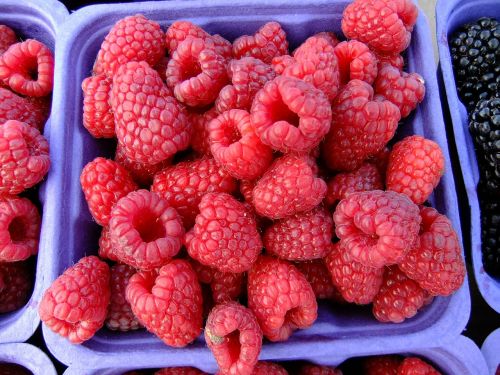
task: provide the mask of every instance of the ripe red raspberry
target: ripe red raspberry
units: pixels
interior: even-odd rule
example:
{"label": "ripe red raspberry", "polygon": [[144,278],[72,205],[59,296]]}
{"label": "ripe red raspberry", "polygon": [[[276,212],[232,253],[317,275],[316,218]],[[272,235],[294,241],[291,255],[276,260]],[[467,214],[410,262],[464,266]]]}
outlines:
{"label": "ripe red raspberry", "polygon": [[274,222],[271,226],[266,229],[263,238],[263,242],[267,252],[282,259],[289,260],[309,260],[323,258],[330,249],[333,229],[333,220],[328,210],[321,206],[308,212],[295,214]]}
{"label": "ripe red raspberry", "polygon": [[459,239],[448,218],[432,208],[421,206],[420,211],[422,222],[417,246],[410,250],[398,267],[409,277],[417,282],[424,289],[433,295],[447,296],[456,291],[462,284],[464,280],[466,272]]}
{"label": "ripe red raspberry", "polygon": [[418,15],[418,9],[412,0],[356,0],[345,8],[342,19],[342,30],[347,38],[358,40],[367,44],[373,49],[381,53],[386,54],[398,53],[406,49],[410,43],[412,30]]}
{"label": "ripe red raspberry", "polygon": [[273,58],[271,64],[272,67],[276,74],[281,75],[287,67],[292,65],[296,63],[296,59],[293,57],[289,55],[281,55],[283,56],[278,56]]}
{"label": "ripe red raspberry", "polygon": [[239,109],[250,110],[252,102],[257,92],[269,81],[275,78],[276,74],[271,66],[262,62],[263,61],[250,57],[245,57],[239,60],[231,60],[228,66],[228,73],[231,80],[231,84],[224,87],[220,92],[215,102],[215,106],[218,113],[222,113],[231,109]]}
{"label": "ripe red raspberry", "polygon": [[298,374],[301,375],[342,375],[342,371],[338,369],[336,369],[332,367],[317,365],[310,364],[306,364],[302,366],[301,366],[300,370]]}
{"label": "ripe red raspberry", "polygon": [[275,363],[264,361],[258,361],[254,368],[253,373],[252,371],[251,375],[288,375],[288,373],[285,368]]}
{"label": "ripe red raspberry", "polygon": [[134,313],[139,320],[148,330],[156,335],[168,345],[175,347],[183,347],[195,340],[201,332],[202,326],[202,298],[201,289],[193,269],[186,260],[176,259],[161,267],[158,271],[141,271],[130,278],[126,291],[126,297],[131,306]]}
{"label": "ripe red raspberry", "polygon": [[9,47],[17,42],[17,38],[15,32],[9,27],[5,25],[0,25],[0,55],[2,55]]}
{"label": "ripe red raspberry", "polygon": [[182,218],[185,228],[188,229],[192,227],[199,211],[198,206],[203,196],[209,192],[215,193],[220,192],[232,193],[238,188],[235,179],[222,169],[218,167],[214,159],[199,159],[194,161],[182,162],[167,168],[155,175],[151,190],[167,200],[170,206],[174,207]]}
{"label": "ripe red raspberry", "polygon": [[417,204],[421,204],[425,202],[438,184],[445,170],[445,158],[439,145],[433,141],[429,140],[417,135],[406,137],[406,138],[394,145],[390,155],[386,176],[386,181],[387,189],[405,194]]}
{"label": "ripe red raspberry", "polygon": [[335,48],[335,53],[338,59],[338,66],[340,74],[340,81],[341,85],[347,84],[350,80],[357,79],[372,84],[377,76],[377,59],[373,53],[370,50],[367,45],[356,40],[340,42]]}
{"label": "ripe red raspberry", "polygon": [[251,180],[259,177],[265,172],[273,160],[273,156],[271,148],[263,144],[256,134],[250,120],[250,115],[247,111],[238,109],[232,109],[221,114],[215,119],[208,124],[208,132],[211,152],[218,164],[234,177],[238,179],[246,179]]}
{"label": "ripe red raspberry", "polygon": [[258,180],[241,180],[239,185],[240,189],[240,193],[241,193],[245,201],[246,202],[253,206],[253,190]]}
{"label": "ripe red raspberry", "polygon": [[132,160],[147,164],[156,164],[161,162],[178,152],[188,147],[190,140],[192,129],[183,110],[179,104],[169,93],[159,74],[145,62],[130,62],[121,66],[113,77],[112,108],[114,113],[115,129],[119,143],[124,149],[128,157]]}
{"label": "ripe red raspberry", "polygon": [[15,92],[22,95],[36,97],[42,97],[51,93],[53,86],[54,59],[51,51],[42,43],[36,40],[28,39],[23,42],[20,42],[13,45],[0,56],[0,80],[11,88]]}
{"label": "ripe red raspberry", "polygon": [[255,314],[265,336],[271,341],[284,341],[288,339],[295,329],[302,329],[310,327],[317,318],[317,304],[314,292],[303,274],[289,262],[266,256],[261,255],[248,274],[248,306]]}
{"label": "ripe red raspberry", "polygon": [[400,357],[392,355],[386,355],[380,356],[370,357],[364,360],[363,367],[366,375],[398,375],[398,370],[402,360]]}
{"label": "ripe red raspberry", "polygon": [[398,370],[397,375],[441,375],[441,373],[437,371],[434,367],[420,359],[415,357],[409,357],[404,359]]}
{"label": "ripe red raspberry", "polygon": [[39,314],[42,321],[52,330],[62,336],[68,338],[73,344],[78,344],[90,339],[103,325],[106,317],[107,309],[110,299],[110,273],[108,265],[94,256],[82,257],[79,262],[64,271],[45,292],[39,306]]}
{"label": "ripe red raspberry", "polygon": [[312,261],[298,262],[294,263],[294,264],[306,278],[313,290],[317,299],[326,299],[338,302],[343,302],[344,300],[342,296],[332,282],[332,280],[324,259],[310,260]]}
{"label": "ripe red raspberry", "polygon": [[36,207],[32,202],[25,198],[10,197],[0,198],[0,262],[12,262],[24,260],[38,253],[39,238],[41,221],[40,216]]}
{"label": "ripe red raspberry", "polygon": [[168,368],[164,368],[155,372],[154,375],[207,375],[206,373],[196,368],[192,367],[172,367]]}
{"label": "ripe red raspberry", "polygon": [[211,311],[208,317],[205,328],[205,339],[208,346],[212,352],[218,364],[221,374],[251,374],[258,360],[262,345],[262,332],[256,318],[251,310],[235,302],[230,301],[217,306]]}
{"label": "ripe red raspberry", "polygon": [[3,281],[4,285],[3,289],[0,289],[0,314],[8,313],[19,309],[26,304],[31,294],[33,283],[33,272],[27,262],[10,262],[8,263],[0,263],[0,277]]}
{"label": "ripe red raspberry", "polygon": [[110,238],[114,254],[121,262],[143,270],[149,270],[163,265],[178,253],[183,242],[184,230],[180,217],[175,209],[169,206],[168,202],[155,193],[144,190],[139,190],[130,193],[118,201],[111,211],[111,217],[109,222]]}
{"label": "ripe red raspberry", "polygon": [[98,254],[100,258],[104,259],[108,259],[113,261],[118,262],[119,260],[114,253],[113,247],[111,243],[110,238],[109,227],[103,227],[101,231],[101,234],[99,240],[99,245]]}
{"label": "ripe red raspberry", "polygon": [[136,273],[135,269],[127,265],[122,264],[118,264],[111,267],[111,276],[110,281],[111,297],[106,320],[106,327],[112,330],[129,331],[139,329],[141,326],[138,320],[133,313],[129,303],[127,301],[125,296],[128,283],[130,278]]}
{"label": "ripe red raspberry", "polygon": [[267,83],[257,94],[254,100],[251,111],[251,120],[257,134],[263,143],[270,146],[274,149],[285,153],[294,152],[308,152],[317,146],[330,129],[331,117],[330,104],[326,96],[322,92],[306,82],[290,77],[279,76],[273,80]]}
{"label": "ripe red raspberry", "polygon": [[274,162],[255,186],[253,190],[253,203],[258,214],[274,219],[278,219],[301,212],[309,211],[318,205],[323,199],[327,191],[326,183],[320,178],[316,177],[317,167],[313,158],[306,155],[285,155],[275,160]]}
{"label": "ripe red raspberry", "polygon": [[211,157],[212,155],[210,150],[210,146],[208,132],[208,125],[210,121],[216,118],[218,114],[214,106],[208,110],[204,112],[200,113],[193,111],[188,113],[188,118],[192,125],[193,130],[193,134],[191,140],[190,146],[197,155]]}
{"label": "ripe red raspberry", "polygon": [[295,62],[284,69],[282,75],[298,78],[312,85],[323,92],[331,102],[335,98],[338,92],[339,84],[339,71],[337,58],[335,54],[335,50],[328,40],[322,37],[314,36],[307,39],[294,53]]}
{"label": "ripe red raspberry", "polygon": [[382,190],[384,186],[382,177],[376,166],[370,163],[364,163],[361,167],[354,171],[340,173],[334,176],[327,184],[328,188],[325,200],[326,204],[330,207],[335,206],[341,200],[347,197],[350,193],[357,192],[375,190]]}
{"label": "ripe red raspberry", "polygon": [[374,190],[372,191],[352,193],[338,204],[333,217],[337,235],[344,249],[348,252],[351,259],[369,267],[380,267],[401,262],[405,256],[413,247],[417,239],[421,221],[418,206],[411,202],[405,195],[389,191]]}
{"label": "ripe red raspberry", "polygon": [[105,226],[109,224],[111,210],[118,200],[133,191],[138,189],[128,171],[116,162],[102,157],[98,157],[85,165],[81,173],[80,178],[81,185],[91,214],[98,224]]}
{"label": "ripe red raspberry", "polygon": [[0,125],[0,195],[5,194],[18,194],[40,182],[48,172],[50,166],[49,147],[47,140],[43,137],[37,129],[19,121],[10,120]]}
{"label": "ripe red raspberry", "polygon": [[110,102],[110,96],[112,80],[103,74],[86,77],[82,82],[82,87],[84,99],[83,102],[83,126],[96,138],[111,138],[115,137],[115,124]]}
{"label": "ripe red raspberry", "polygon": [[376,319],[382,322],[402,323],[405,319],[413,317],[422,306],[424,306],[424,302],[427,298],[428,294],[425,290],[420,287],[417,282],[410,279],[396,266],[386,268],[383,281],[379,291],[373,300],[373,313]]}
{"label": "ripe red raspberry", "polygon": [[0,123],[4,123],[8,120],[16,120],[20,122],[23,122],[41,131],[43,128],[48,116],[47,106],[41,107],[45,104],[42,102],[37,102],[30,98],[25,98],[17,95],[11,91],[0,87]]}
{"label": "ripe red raspberry", "polygon": [[387,55],[378,53],[377,51],[372,51],[373,53],[376,57],[378,61],[378,70],[380,71],[385,64],[388,64],[396,68],[400,71],[402,72],[403,71],[404,63],[404,59],[402,55],[398,53],[394,54]]}
{"label": "ripe red raspberry", "polygon": [[332,109],[332,123],[331,130],[328,134],[322,148],[323,158],[330,169],[342,171],[351,171],[359,168],[365,159],[376,154],[382,150],[395,134],[400,116],[399,111],[395,105],[388,101],[373,99],[373,88],[364,81],[356,80],[351,80],[341,91],[335,100]]}
{"label": "ripe red raspberry", "polygon": [[226,58],[218,53],[216,46],[212,38],[200,38],[188,37],[181,43],[173,54],[168,64],[166,73],[167,79],[167,85],[172,89],[177,100],[186,105],[192,107],[201,107],[209,105],[215,101],[220,91],[228,82],[228,76],[226,66]]}
{"label": "ripe red raspberry", "polygon": [[256,221],[247,208],[230,195],[225,193],[207,193],[201,200],[199,207],[200,212],[197,216],[193,231],[193,237],[190,241],[188,248],[189,255],[201,263],[223,272],[241,273],[250,269],[261,251],[262,247],[262,242],[256,226]]}
{"label": "ripe red raspberry", "polygon": [[336,244],[332,246],[332,250],[325,259],[326,266],[331,276],[333,283],[347,302],[352,302],[358,304],[366,304],[371,303],[378,291],[383,280],[384,268],[374,268],[365,266],[351,259],[347,250],[340,244]]}
{"label": "ripe red raspberry", "polygon": [[402,118],[407,117],[417,106],[424,99],[425,93],[425,86],[423,78],[419,74],[402,72],[389,64],[384,64],[378,74],[374,84],[375,94],[381,95],[399,108]]}
{"label": "ripe red raspberry", "polygon": [[286,33],[278,22],[269,22],[264,25],[252,36],[246,35],[241,36],[233,42],[233,54],[236,59],[244,57],[253,57],[261,60],[269,65],[274,57],[288,54],[288,42],[286,38]]}
{"label": "ripe red raspberry", "polygon": [[152,67],[165,55],[165,46],[164,35],[159,24],[146,18],[142,15],[138,14],[133,16],[126,17],[118,21],[111,29],[102,43],[94,67],[94,74],[104,73],[111,78],[120,66],[132,61],[144,61]]}
{"label": "ripe red raspberry", "polygon": [[339,43],[339,42],[338,38],[334,32],[320,32],[316,34],[313,36],[323,38],[329,42],[333,47],[336,47]]}

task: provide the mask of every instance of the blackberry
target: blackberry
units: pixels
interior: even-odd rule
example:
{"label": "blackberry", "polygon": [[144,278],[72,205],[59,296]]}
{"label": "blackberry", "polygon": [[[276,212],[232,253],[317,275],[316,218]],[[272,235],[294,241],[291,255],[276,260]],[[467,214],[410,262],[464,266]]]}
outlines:
{"label": "blackberry", "polygon": [[496,19],[490,18],[482,18],[475,22],[464,25],[458,31],[454,33],[450,42],[451,53],[458,93],[461,99],[469,110],[473,109],[478,100],[487,98],[497,95],[500,87],[500,25]]}
{"label": "blackberry", "polygon": [[492,276],[500,277],[500,200],[498,201],[482,202],[481,223],[482,257],[483,261],[483,266],[486,272]]}

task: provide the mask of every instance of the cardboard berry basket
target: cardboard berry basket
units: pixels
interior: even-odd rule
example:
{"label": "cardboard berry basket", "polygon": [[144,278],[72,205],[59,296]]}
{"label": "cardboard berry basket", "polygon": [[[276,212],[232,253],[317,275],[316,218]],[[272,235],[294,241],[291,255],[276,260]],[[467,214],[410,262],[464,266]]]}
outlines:
{"label": "cardboard berry basket", "polygon": [[474,21],[482,17],[495,17],[500,20],[500,4],[495,0],[439,0],[436,8],[437,38],[441,69],[447,102],[453,127],[453,132],[456,145],[462,174],[467,194],[471,217],[470,235],[471,239],[471,251],[474,274],[480,292],[488,304],[496,311],[500,313],[500,280],[489,276],[484,270],[482,261],[481,244],[481,223],[479,202],[476,188],[479,180],[479,171],[472,138],[468,129],[468,115],[465,107],[459,99],[456,88],[448,39],[456,29],[468,22]]}
{"label": "cardboard berry basket", "polygon": [[[48,219],[48,215],[56,215],[57,210],[53,203],[47,203],[47,184],[50,178],[50,174],[42,181],[39,191],[39,198],[43,211],[38,260],[34,288],[31,298],[23,308],[8,314],[0,314],[0,342],[24,342],[33,334],[39,323],[37,307],[43,291],[47,287],[46,280],[46,263],[49,259],[51,240],[53,231]],[[42,1],[32,0],[1,0],[0,5],[0,24],[4,24],[10,27],[23,39],[33,38],[45,43],[54,53],[57,30],[68,14],[66,8],[56,0],[46,0]],[[51,125],[49,119],[45,126],[44,136],[48,137]],[[51,149],[51,162],[55,165],[54,154]]]}
{"label": "cardboard berry basket", "polygon": [[[376,355],[393,354],[401,354],[405,356],[417,356],[425,360],[434,366],[444,375],[452,375],[456,374],[465,375],[484,375],[488,374],[487,365],[484,358],[479,349],[471,340],[463,336],[459,336],[451,343],[440,347],[420,349],[415,349],[410,352],[403,350],[396,352],[381,352]],[[127,371],[140,369],[133,364],[125,364],[125,367],[115,368],[101,368],[92,370],[70,367],[65,371],[64,375],[120,375]],[[321,365],[330,366],[337,366],[350,358],[341,356],[317,357],[311,351],[308,353],[304,353],[302,360]],[[151,369],[160,368],[171,365],[165,360],[163,364],[159,362],[152,363],[148,368]],[[275,361],[286,366],[290,369],[294,368],[293,364],[287,364],[285,360],[280,362]],[[212,368],[209,372],[215,373],[216,368]],[[270,357],[269,361],[274,361]]]}
{"label": "cardboard berry basket", "polygon": [[481,348],[482,353],[485,358],[486,362],[488,366],[490,375],[496,375],[497,371],[500,371],[500,356],[499,352],[500,344],[500,327],[488,335]]}
{"label": "cardboard berry basket", "polygon": [[15,364],[22,366],[34,375],[57,375],[56,369],[46,354],[38,348],[32,345],[24,343],[5,343],[0,345],[0,367],[2,363]]}
{"label": "cardboard berry basket", "polygon": [[[202,26],[210,33],[218,33],[232,41],[241,34],[252,34],[265,22],[273,20],[280,22],[287,33],[292,49],[316,32],[329,30],[340,34],[340,19],[348,1],[330,0],[310,0],[301,2],[256,0],[214,0],[209,3],[199,0],[89,6],[71,14],[63,27],[58,40],[56,81],[51,138],[57,149],[56,170],[52,172],[51,187],[57,189],[58,194],[50,197],[58,202],[60,212],[51,217],[51,225],[59,230],[54,235],[46,271],[46,280],[53,280],[83,256],[97,253],[100,229],[91,217],[79,183],[80,172],[86,163],[98,156],[109,156],[113,154],[113,142],[93,139],[82,124],[82,92],[80,86],[83,79],[91,74],[93,64],[103,38],[115,22],[126,16],[140,13],[160,23],[165,30],[174,20],[187,19]],[[319,355],[338,355],[344,358],[370,354],[382,347],[389,352],[427,346],[431,343],[437,346],[456,338],[465,326],[470,314],[470,299],[467,281],[451,298],[437,298],[415,317],[402,324],[381,324],[374,319],[369,307],[363,308],[354,306],[336,307],[320,304],[319,317],[310,329],[295,332],[287,342],[275,344],[265,342],[260,358],[298,359],[312,349]],[[201,336],[193,344],[181,349],[169,348],[153,335],[145,331],[117,333],[102,329],[90,340],[76,347],[44,326],[44,334],[49,350],[61,361],[70,366],[83,368],[120,367],[132,363],[138,367],[156,365],[196,365],[209,370],[213,369],[216,363]],[[449,159],[447,143],[439,98],[429,26],[425,17],[421,12],[413,34],[412,43],[407,53],[409,69],[422,75],[426,82],[427,96],[415,112],[398,131],[398,137],[416,133],[436,141],[442,147],[446,160],[446,172],[431,199],[432,205],[449,217],[460,237],[460,225],[455,185]],[[289,349],[289,344],[293,344],[295,349]]]}

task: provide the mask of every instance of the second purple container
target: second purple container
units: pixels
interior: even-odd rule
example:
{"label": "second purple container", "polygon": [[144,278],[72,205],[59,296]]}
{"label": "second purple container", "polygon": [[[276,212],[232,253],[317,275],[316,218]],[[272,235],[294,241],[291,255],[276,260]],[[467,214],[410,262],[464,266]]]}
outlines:
{"label": "second purple container", "polygon": [[500,328],[498,328],[489,335],[484,342],[481,348],[481,350],[484,356],[488,366],[490,375],[497,375],[500,371]]}
{"label": "second purple container", "polygon": [[[89,6],[73,13],[63,27],[58,40],[56,82],[54,96],[53,121],[50,137],[56,148],[49,197],[60,209],[58,215],[52,216],[52,227],[58,228],[53,238],[52,251],[45,260],[47,280],[53,280],[82,256],[96,254],[100,230],[91,217],[79,183],[79,175],[85,164],[97,156],[112,155],[112,142],[93,139],[82,125],[82,92],[80,86],[83,79],[89,75],[102,40],[115,22],[126,16],[139,13],[160,23],[165,30],[174,20],[187,19],[205,28],[208,32],[217,33],[231,40],[243,34],[252,34],[267,21],[275,20],[281,23],[286,31],[292,48],[296,47],[310,35],[325,30],[339,32],[342,13],[349,1],[333,0],[308,0],[297,3],[288,1],[246,0],[216,0],[209,3],[199,0]],[[456,338],[465,326],[470,314],[470,299],[467,279],[463,286],[450,298],[437,298],[415,317],[401,324],[382,324],[374,319],[369,308],[320,306],[318,321],[309,329],[296,332],[286,344],[264,343],[261,358],[297,359],[313,349],[318,356],[329,356],[333,353],[344,358],[375,353],[383,346],[388,353],[433,345],[438,346]],[[201,337],[194,344],[182,349],[170,348],[148,332],[117,333],[102,329],[90,340],[79,346],[73,345],[44,326],[44,335],[49,349],[62,362],[76,368],[113,368],[128,363],[140,364],[146,362],[176,365],[205,365],[211,370],[216,363]],[[442,116],[429,27],[426,18],[421,12],[414,31],[411,45],[407,52],[409,70],[417,72],[425,78],[427,97],[398,133],[398,138],[410,134],[420,134],[437,142],[444,151],[447,170],[431,199],[433,206],[450,218],[457,232],[461,237],[456,191],[448,153],[448,148]],[[297,350],[289,350],[287,343],[293,344]]]}

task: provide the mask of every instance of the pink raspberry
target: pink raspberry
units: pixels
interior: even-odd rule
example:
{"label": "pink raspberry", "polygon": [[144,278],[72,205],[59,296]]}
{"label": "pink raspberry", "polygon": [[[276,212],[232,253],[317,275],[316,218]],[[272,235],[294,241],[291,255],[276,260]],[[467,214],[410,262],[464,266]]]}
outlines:
{"label": "pink raspberry", "polygon": [[434,368],[434,367],[420,359],[415,357],[409,357],[404,359],[398,370],[397,375],[441,375],[441,373]]}
{"label": "pink raspberry", "polygon": [[317,299],[323,299],[332,300],[336,302],[344,302],[343,297],[334,285],[328,269],[325,262],[325,259],[317,259],[315,260],[294,263],[294,264],[306,278],[313,290]]}
{"label": "pink raspberry", "polygon": [[205,339],[217,362],[222,374],[251,374],[258,360],[262,345],[262,332],[256,318],[251,310],[235,302],[230,301],[217,306],[211,311],[208,317],[205,328]]}
{"label": "pink raspberry", "polygon": [[335,53],[338,59],[338,62],[340,74],[340,81],[343,86],[351,80],[356,79],[372,84],[377,76],[377,58],[364,43],[355,40],[340,42],[335,48]]}
{"label": "pink raspberry", "polygon": [[264,361],[259,361],[255,366],[253,371],[250,375],[288,375],[288,372],[281,366],[275,363]]}
{"label": "pink raspberry", "polygon": [[204,112],[199,113],[194,111],[188,112],[188,117],[193,129],[193,133],[190,145],[194,152],[198,155],[203,156],[212,157],[212,154],[210,150],[210,145],[208,131],[208,125],[211,120],[215,119],[218,115],[218,114],[214,106],[208,110]]}
{"label": "pink raspberry", "polygon": [[332,367],[317,365],[310,364],[306,364],[302,366],[301,366],[300,370],[298,374],[301,375],[342,375],[342,371],[338,369],[336,369]]}
{"label": "pink raspberry", "polygon": [[12,262],[6,263],[0,262],[0,279],[3,280],[4,287],[0,289],[0,314],[12,312],[19,309],[26,304],[31,294],[33,287],[33,276],[34,272],[27,261],[22,262]]}
{"label": "pink raspberry", "polygon": [[19,96],[9,90],[0,87],[0,123],[3,123],[9,120],[14,120],[25,123],[37,129],[41,132],[48,117],[48,113],[51,107],[40,101],[35,101],[34,98],[27,98]]}
{"label": "pink raspberry", "polygon": [[248,274],[248,306],[255,314],[265,337],[272,341],[284,341],[288,339],[295,329],[302,329],[310,327],[317,318],[317,304],[314,292],[303,274],[289,262],[261,255]]}
{"label": "pink raspberry", "polygon": [[119,260],[114,253],[113,247],[111,243],[109,229],[109,227],[103,227],[101,231],[101,234],[99,240],[99,245],[98,254],[100,258],[104,259],[108,259],[112,261],[118,262]]}
{"label": "pink raspberry", "polygon": [[273,58],[271,64],[272,67],[276,74],[280,75],[284,72],[287,67],[292,65],[296,63],[296,59],[293,57],[289,55],[281,55],[283,56],[278,56]]}
{"label": "pink raspberry", "polygon": [[398,370],[402,360],[400,357],[392,355],[386,355],[382,356],[369,357],[365,360],[363,366],[364,371],[368,375],[398,375]]}
{"label": "pink raspberry", "polygon": [[246,202],[253,206],[253,190],[258,180],[241,180],[240,183],[240,192]]}
{"label": "pink raspberry", "polygon": [[262,175],[267,169],[273,160],[273,156],[271,148],[263,144],[255,132],[250,120],[250,114],[246,111],[238,109],[233,109],[223,113],[213,120],[208,125],[208,133],[210,141],[210,148],[213,155],[218,164],[226,170],[235,178],[252,180]]}
{"label": "pink raspberry", "polygon": [[381,69],[385,64],[389,64],[397,69],[402,72],[405,63],[402,55],[398,53],[387,55],[378,53],[378,52],[372,50],[378,61],[378,70],[382,70]]}
{"label": "pink raspberry", "polygon": [[374,190],[372,191],[352,193],[339,203],[333,215],[336,233],[343,248],[348,252],[351,259],[369,267],[380,267],[401,262],[409,251],[414,247],[418,236],[421,221],[418,206],[411,202],[405,195],[389,191]]}
{"label": "pink raspberry", "polygon": [[115,137],[115,124],[110,102],[110,97],[112,80],[104,74],[100,74],[85,78],[82,82],[82,87],[84,99],[83,102],[83,126],[96,138],[111,138]]}
{"label": "pink raspberry", "polygon": [[9,27],[5,25],[0,25],[0,55],[2,55],[9,47],[17,42],[17,37],[14,31]]}

